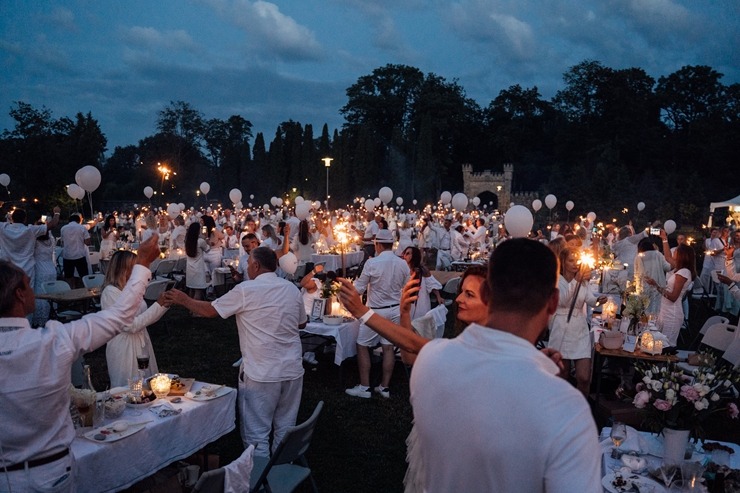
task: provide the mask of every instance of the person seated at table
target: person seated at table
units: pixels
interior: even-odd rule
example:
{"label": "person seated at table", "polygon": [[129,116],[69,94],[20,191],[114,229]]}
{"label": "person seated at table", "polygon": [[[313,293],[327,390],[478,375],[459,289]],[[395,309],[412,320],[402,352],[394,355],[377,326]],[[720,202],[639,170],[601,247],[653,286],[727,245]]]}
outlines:
{"label": "person seated at table", "polygon": [[585,305],[595,306],[597,302],[603,303],[607,301],[607,297],[603,295],[598,297],[592,292],[589,281],[590,270],[587,265],[580,263],[577,250],[569,247],[562,250],[560,254],[560,274],[558,278],[559,302],[556,310],[549,323],[550,333],[548,347],[558,351],[562,354],[565,369],[568,374],[572,363],[575,367],[576,386],[584,395],[588,395],[591,378],[591,363],[592,339],[587,320]]}
{"label": "person seated at table", "polygon": [[299,222],[298,229],[298,233],[293,238],[291,245],[291,250],[296,256],[299,262],[306,264],[306,268],[310,270],[313,266],[311,262],[311,256],[315,253],[313,246],[313,239],[310,234],[308,221],[305,219]]}
{"label": "person seated at table", "polygon": [[242,356],[238,387],[238,404],[241,426],[241,435],[245,448],[252,443],[255,447],[255,456],[270,456],[270,435],[273,431],[273,450],[281,441],[288,429],[295,425],[301,398],[303,378],[302,349],[299,330],[306,326],[306,313],[299,291],[294,284],[276,276],[277,254],[269,247],[260,247],[252,251],[248,261],[249,282],[240,283],[233,289],[212,302],[195,300],[176,289],[166,291],[165,302],[182,305],[198,316],[227,318],[235,315]]}
{"label": "person seated at table", "polygon": [[419,295],[417,300],[412,307],[411,319],[414,320],[427,314],[431,309],[431,304],[430,295],[434,295],[438,304],[445,303],[440,294],[440,290],[443,286],[432,275],[428,268],[421,263],[422,254],[420,249],[416,247],[410,246],[404,250],[402,257],[406,262],[411,272],[416,272],[418,277],[421,281]]}
{"label": "person seated at table", "polygon": [[[314,300],[321,298],[322,281],[315,275],[322,273],[324,266],[321,264],[317,264],[301,279],[300,284],[302,298],[304,303],[304,307],[308,317],[312,310]],[[334,278],[336,278],[336,274],[332,271],[326,275],[334,274]]]}
{"label": "person seated at table", "polygon": [[0,420],[3,424],[0,460],[0,473],[3,486],[14,492],[41,491],[67,492],[76,490],[74,462],[69,449],[75,437],[75,430],[69,412],[70,399],[69,395],[70,375],[73,362],[83,354],[97,349],[133,322],[151,274],[148,266],[160,253],[156,237],[139,245],[136,263],[129,280],[116,304],[108,309],[86,315],[81,319],[64,324],[50,319],[41,329],[32,329],[25,317],[34,311],[35,296],[28,277],[21,269],[6,261],[0,261],[0,347],[4,349],[0,354]]}
{"label": "person seated at table", "polygon": [[226,249],[234,249],[238,248],[238,239],[234,231],[234,229],[229,223],[223,227],[224,241],[224,245]]}
{"label": "person seated at table", "polygon": [[[139,305],[137,314],[133,322],[123,328],[123,331],[107,343],[106,350],[106,358],[111,387],[127,386],[129,378],[134,377],[137,373],[137,354],[148,354],[150,358],[149,363],[149,369],[152,374],[158,373],[158,366],[147,327],[157,321],[167,312],[168,308],[164,306],[164,294],[148,308],[146,302],[142,299]],[[130,277],[136,262],[137,255],[129,251],[117,251],[112,256],[106,273],[101,296],[101,308],[104,310],[114,305],[122,295],[122,290]]]}
{"label": "person seated at table", "polygon": [[239,257],[239,262],[237,268],[234,268],[231,264],[229,267],[233,280],[237,283],[241,282],[245,280],[249,280],[249,276],[247,270],[249,256],[254,249],[260,246],[259,238],[253,233],[248,233],[241,238],[241,243],[245,253]]}
{"label": "person seated at table", "polygon": [[201,300],[205,298],[205,291],[208,286],[207,272],[204,257],[205,254],[210,248],[201,234],[201,227],[199,223],[195,222],[188,227],[185,240],[185,251],[187,256],[186,273],[186,286],[189,291],[190,296],[196,299]]}
{"label": "person seated at table", "polygon": [[282,239],[276,234],[275,230],[272,225],[266,224],[261,227],[262,235],[262,241],[261,246],[268,247],[274,250],[279,249],[282,244]]}

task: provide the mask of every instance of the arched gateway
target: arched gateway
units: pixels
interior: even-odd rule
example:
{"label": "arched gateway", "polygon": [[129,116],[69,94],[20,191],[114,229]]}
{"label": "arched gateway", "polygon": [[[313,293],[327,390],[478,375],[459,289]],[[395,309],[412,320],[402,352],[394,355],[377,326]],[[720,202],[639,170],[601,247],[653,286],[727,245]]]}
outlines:
{"label": "arched gateway", "polygon": [[472,165],[463,163],[462,168],[465,195],[469,198],[479,196],[482,204],[488,204],[493,200],[493,207],[504,213],[509,207],[510,203],[522,204],[528,207],[537,196],[535,192],[522,192],[512,193],[513,164],[503,164],[503,173],[495,173],[490,170],[479,172],[473,172]]}

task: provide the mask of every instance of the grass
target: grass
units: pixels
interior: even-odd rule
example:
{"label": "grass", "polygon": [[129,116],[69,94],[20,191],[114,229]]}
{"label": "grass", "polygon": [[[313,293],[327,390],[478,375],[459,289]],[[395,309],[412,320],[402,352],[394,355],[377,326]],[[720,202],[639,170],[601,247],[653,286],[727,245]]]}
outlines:
{"label": "grass", "polygon": [[[344,393],[344,388],[353,386],[359,381],[355,362],[348,360],[343,366],[341,383],[339,367],[333,364],[333,353],[319,353],[317,366],[305,365],[303,394],[298,421],[308,418],[320,399],[325,402],[307,458],[321,492],[340,492],[403,491],[402,481],[406,470],[405,453],[405,440],[411,428],[412,411],[409,401],[408,376],[402,364],[397,364],[391,384],[392,396],[388,401],[377,396],[368,400],[350,397]],[[235,320],[192,318],[186,310],[174,306],[159,322],[149,327],[159,370],[212,383],[223,384],[235,387],[237,383],[237,369],[231,366],[240,356],[238,338]],[[219,455],[223,465],[239,456],[243,449],[237,426],[235,430],[210,445],[208,451]],[[94,386],[104,390],[109,384],[105,360],[105,346],[86,356],[86,361],[91,365]],[[380,363],[373,365],[373,379],[380,380]]]}

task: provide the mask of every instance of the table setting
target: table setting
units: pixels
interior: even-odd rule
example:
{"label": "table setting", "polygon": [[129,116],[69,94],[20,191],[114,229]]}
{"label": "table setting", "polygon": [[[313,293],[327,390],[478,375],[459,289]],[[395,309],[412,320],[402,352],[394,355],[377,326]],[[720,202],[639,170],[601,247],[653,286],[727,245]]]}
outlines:
{"label": "table setting", "polygon": [[[235,388],[162,373],[139,382],[139,387],[117,387],[98,395],[104,403],[105,415],[96,421],[96,425],[77,429],[77,438],[72,442],[71,450],[77,463],[79,491],[104,492],[122,490],[142,480],[175,461],[188,457],[235,428],[236,393]],[[130,402],[129,398],[133,393],[151,395],[154,399]],[[173,383],[186,381],[182,386]]]}

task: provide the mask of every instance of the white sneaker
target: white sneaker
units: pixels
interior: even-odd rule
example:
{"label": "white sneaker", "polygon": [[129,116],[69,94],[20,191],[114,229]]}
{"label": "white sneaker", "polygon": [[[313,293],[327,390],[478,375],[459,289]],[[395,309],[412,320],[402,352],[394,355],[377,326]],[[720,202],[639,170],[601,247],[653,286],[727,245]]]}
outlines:
{"label": "white sneaker", "polygon": [[374,391],[382,397],[386,399],[390,399],[390,390],[389,388],[385,388],[380,385],[376,387],[375,386]]}
{"label": "white sneaker", "polygon": [[371,398],[371,393],[369,387],[364,387],[358,384],[354,387],[345,390],[345,393],[351,396],[367,399]]}
{"label": "white sneaker", "polygon": [[318,363],[317,359],[315,358],[315,354],[312,352],[305,352],[303,356],[303,360],[307,363],[313,365],[317,365]]}

